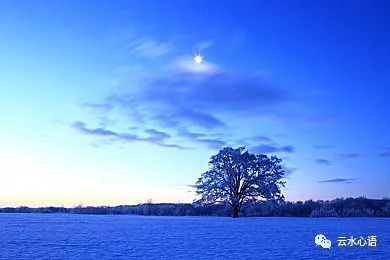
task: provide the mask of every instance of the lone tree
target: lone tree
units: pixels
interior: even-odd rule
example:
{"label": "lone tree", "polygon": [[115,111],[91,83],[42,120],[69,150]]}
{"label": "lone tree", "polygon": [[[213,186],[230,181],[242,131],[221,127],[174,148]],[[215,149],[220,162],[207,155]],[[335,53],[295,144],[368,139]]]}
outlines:
{"label": "lone tree", "polygon": [[232,217],[237,218],[243,205],[250,202],[254,202],[262,200],[283,200],[284,198],[281,192],[281,188],[286,183],[281,180],[286,173],[281,165],[282,160],[274,156],[269,156],[261,154],[251,154],[243,147],[235,149],[230,147],[221,149],[218,154],[212,156],[209,165],[209,170],[202,174],[195,185],[196,191],[198,198],[198,202],[204,205],[219,203],[223,203],[231,205],[232,209]]}

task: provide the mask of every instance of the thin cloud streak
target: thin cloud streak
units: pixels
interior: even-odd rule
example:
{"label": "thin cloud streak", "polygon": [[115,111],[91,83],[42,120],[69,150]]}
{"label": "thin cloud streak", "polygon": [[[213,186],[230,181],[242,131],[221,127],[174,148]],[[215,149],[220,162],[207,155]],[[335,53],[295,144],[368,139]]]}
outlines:
{"label": "thin cloud streak", "polygon": [[141,142],[148,143],[163,147],[182,149],[190,149],[180,145],[175,144],[165,143],[165,139],[169,138],[169,135],[160,131],[150,129],[146,131],[150,136],[145,137],[141,137],[136,134],[128,133],[120,133],[102,128],[88,128],[84,122],[77,121],[71,125],[75,129],[79,132],[87,135],[94,136],[102,138],[111,138],[112,140],[130,142]]}
{"label": "thin cloud streak", "polygon": [[362,155],[358,153],[346,153],[342,154],[338,154],[338,157],[341,159],[353,159],[361,157]]}
{"label": "thin cloud streak", "polygon": [[149,38],[139,38],[134,40],[133,40],[129,47],[131,52],[138,54],[145,57],[158,57],[163,56],[168,54],[172,51],[172,47],[171,44],[164,42],[159,42]]}
{"label": "thin cloud streak", "polygon": [[388,147],[384,149],[378,154],[380,157],[390,157],[390,147]]}
{"label": "thin cloud streak", "polygon": [[255,146],[250,149],[256,153],[262,153],[266,154],[277,153],[292,153],[296,150],[295,149],[294,147],[290,145],[281,146],[275,145],[264,144],[256,146]]}
{"label": "thin cloud streak", "polygon": [[329,160],[323,159],[319,158],[321,159],[317,159],[316,162],[318,164],[327,165],[331,165],[332,162]]}
{"label": "thin cloud streak", "polygon": [[333,178],[335,179],[330,179],[319,181],[317,182],[320,183],[348,183],[346,184],[352,183],[356,180],[358,179],[354,178]]}

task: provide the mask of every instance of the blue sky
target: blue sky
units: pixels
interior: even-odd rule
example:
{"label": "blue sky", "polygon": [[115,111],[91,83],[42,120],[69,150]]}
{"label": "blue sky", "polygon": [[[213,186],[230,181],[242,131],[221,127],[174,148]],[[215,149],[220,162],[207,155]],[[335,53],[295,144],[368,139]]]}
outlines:
{"label": "blue sky", "polygon": [[[2,186],[0,190],[0,205],[110,205],[139,203],[151,199],[157,202],[190,202],[195,197],[188,185],[193,184],[207,166],[208,158],[224,146],[246,146],[250,151],[276,155],[283,159],[288,172],[285,194],[288,200],[323,199],[352,196],[382,197],[389,196],[390,136],[389,103],[390,33],[389,3],[385,1],[307,1],[296,2],[230,1],[68,1],[2,1],[0,12],[0,143],[0,174]],[[194,64],[192,56],[199,53],[204,57],[204,64]]]}

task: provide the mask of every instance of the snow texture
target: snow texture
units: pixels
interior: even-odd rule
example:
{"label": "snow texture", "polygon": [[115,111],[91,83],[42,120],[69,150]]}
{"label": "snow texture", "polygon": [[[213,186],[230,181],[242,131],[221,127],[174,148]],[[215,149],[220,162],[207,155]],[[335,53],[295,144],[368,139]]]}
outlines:
{"label": "snow texture", "polygon": [[[49,214],[0,214],[0,259],[101,259],[245,259],[390,259],[390,219],[368,218],[345,219],[335,218],[242,218],[236,219],[217,217],[152,217],[136,216]],[[376,248],[361,247],[337,248],[337,237],[342,236],[369,236],[378,235],[378,244]],[[328,250],[315,245],[314,239],[317,234],[325,234],[328,239],[332,240],[332,248]]]}

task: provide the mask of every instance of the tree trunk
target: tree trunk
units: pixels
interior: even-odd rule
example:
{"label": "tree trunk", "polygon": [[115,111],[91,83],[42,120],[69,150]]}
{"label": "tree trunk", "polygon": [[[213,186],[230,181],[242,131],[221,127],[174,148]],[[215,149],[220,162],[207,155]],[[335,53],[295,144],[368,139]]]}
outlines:
{"label": "tree trunk", "polygon": [[238,218],[239,216],[239,209],[237,205],[235,205],[233,206],[232,215],[233,218]]}

